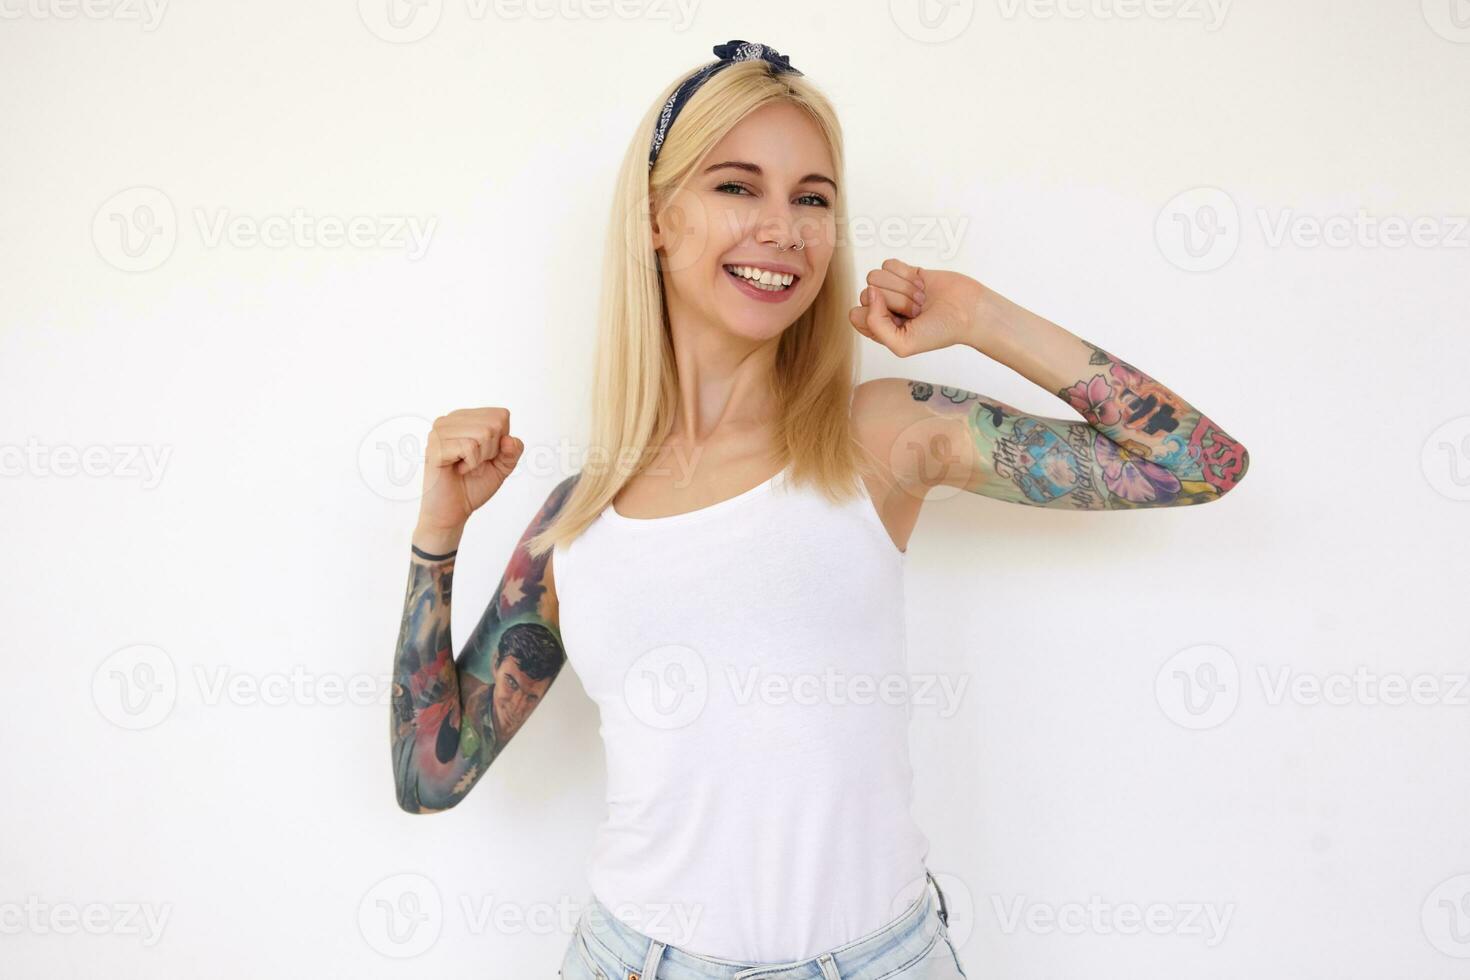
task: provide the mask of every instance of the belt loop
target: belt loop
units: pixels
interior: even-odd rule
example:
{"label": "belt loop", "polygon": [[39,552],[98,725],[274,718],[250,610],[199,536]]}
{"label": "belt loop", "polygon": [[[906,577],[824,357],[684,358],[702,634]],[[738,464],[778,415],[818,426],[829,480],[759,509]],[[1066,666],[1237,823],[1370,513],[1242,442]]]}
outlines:
{"label": "belt loop", "polygon": [[843,980],[835,965],[833,956],[829,953],[823,953],[818,958],[822,974],[823,980]]}
{"label": "belt loop", "polygon": [[933,875],[926,869],[926,876],[933,885],[938,896],[939,904],[938,915],[942,924],[947,928],[948,920],[946,903],[942,891]]}
{"label": "belt loop", "polygon": [[629,977],[628,980],[656,980],[657,967],[666,945],[658,940],[652,940],[640,973],[635,977]]}

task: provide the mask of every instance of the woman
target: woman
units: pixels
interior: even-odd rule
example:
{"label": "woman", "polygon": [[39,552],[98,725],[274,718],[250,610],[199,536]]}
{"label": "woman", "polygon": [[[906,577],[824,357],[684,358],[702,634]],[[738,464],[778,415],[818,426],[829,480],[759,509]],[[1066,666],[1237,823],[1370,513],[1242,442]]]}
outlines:
{"label": "woman", "polygon": [[[1016,503],[1060,509],[1112,510],[1212,502],[1234,487],[1248,468],[1245,449],[1178,395],[1124,361],[1008,301],[968,276],[888,260],[871,272],[852,306],[841,134],[830,103],[779,53],[735,40],[714,49],[719,59],[670,87],[648,114],[623,161],[607,247],[588,465],[556,486],[522,537],[494,596],[456,661],[448,629],[454,556],[467,518],[499,490],[524,451],[504,407],[455,410],[433,423],[395,671],[392,747],[399,804],[410,813],[438,812],[459,803],[537,707],[569,653],[600,714],[607,755],[609,815],[599,827],[589,873],[593,891],[561,965],[564,978],[851,978],[964,976],[948,932],[944,897],[926,867],[928,840],[912,820],[906,698],[874,695],[906,679],[902,586],[907,543],[928,491],[941,486]],[[901,356],[963,343],[1011,367],[1069,404],[1085,421],[1030,415],[987,396],[926,381],[884,378],[856,384],[856,330]]]}

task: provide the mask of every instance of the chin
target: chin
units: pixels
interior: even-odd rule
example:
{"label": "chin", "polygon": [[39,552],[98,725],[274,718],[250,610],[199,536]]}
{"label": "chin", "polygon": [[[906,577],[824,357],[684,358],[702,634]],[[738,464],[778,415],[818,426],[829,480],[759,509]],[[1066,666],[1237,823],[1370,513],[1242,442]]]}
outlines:
{"label": "chin", "polygon": [[743,311],[722,315],[719,320],[730,333],[755,342],[765,341],[778,336],[793,324],[800,314],[794,314],[785,310],[760,312]]}

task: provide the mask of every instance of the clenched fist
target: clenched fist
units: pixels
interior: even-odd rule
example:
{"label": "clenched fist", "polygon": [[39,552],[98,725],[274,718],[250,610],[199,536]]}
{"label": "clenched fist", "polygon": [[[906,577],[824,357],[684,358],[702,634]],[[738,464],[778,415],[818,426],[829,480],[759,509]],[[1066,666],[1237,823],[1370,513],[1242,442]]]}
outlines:
{"label": "clenched fist", "polygon": [[428,436],[425,458],[424,485],[419,517],[419,528],[451,532],[462,529],[470,515],[498,491],[517,464],[524,449],[524,443],[510,434],[510,412],[502,407],[455,409],[435,420]]}

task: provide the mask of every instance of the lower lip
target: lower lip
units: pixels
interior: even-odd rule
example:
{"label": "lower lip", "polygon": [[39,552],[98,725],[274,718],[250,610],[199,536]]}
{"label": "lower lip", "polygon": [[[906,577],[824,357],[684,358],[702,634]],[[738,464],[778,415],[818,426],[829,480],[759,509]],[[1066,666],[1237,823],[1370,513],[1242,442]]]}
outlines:
{"label": "lower lip", "polygon": [[730,272],[722,267],[722,272],[733,281],[736,288],[746,295],[758,301],[770,303],[779,303],[788,299],[795,289],[800,280],[794,280],[791,285],[779,291],[767,291],[750,284],[747,280]]}

